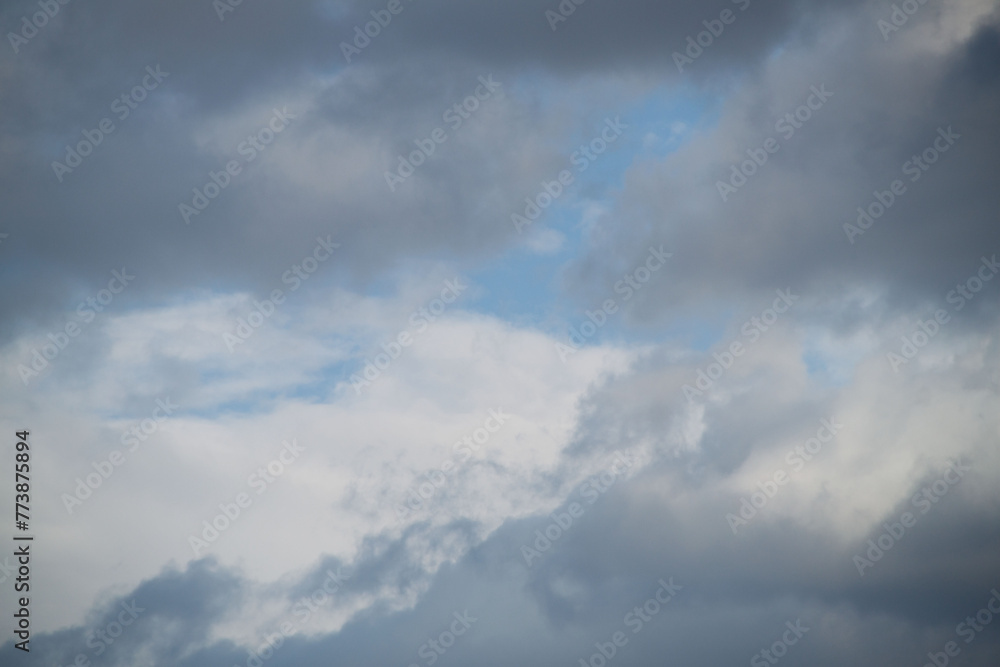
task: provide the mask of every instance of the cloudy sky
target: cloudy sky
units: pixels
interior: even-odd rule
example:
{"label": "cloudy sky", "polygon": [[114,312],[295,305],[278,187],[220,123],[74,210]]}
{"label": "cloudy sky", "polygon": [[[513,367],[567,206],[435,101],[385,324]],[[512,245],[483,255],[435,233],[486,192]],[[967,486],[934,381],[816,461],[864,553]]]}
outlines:
{"label": "cloudy sky", "polygon": [[[995,667],[1000,653],[1000,279],[1000,4],[989,0],[676,0],[243,0],[4,0],[0,14],[6,44],[0,48],[0,406],[4,463],[0,614],[2,665],[459,667],[806,665]],[[29,529],[14,527],[16,431],[29,430]],[[16,536],[32,535],[29,592],[17,592]],[[29,595],[30,653],[18,649],[14,615]]]}

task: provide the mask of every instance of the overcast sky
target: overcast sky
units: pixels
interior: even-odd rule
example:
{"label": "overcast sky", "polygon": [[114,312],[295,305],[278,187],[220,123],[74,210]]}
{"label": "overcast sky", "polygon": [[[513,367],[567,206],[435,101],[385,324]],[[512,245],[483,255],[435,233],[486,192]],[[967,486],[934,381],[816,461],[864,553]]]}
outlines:
{"label": "overcast sky", "polygon": [[15,534],[14,431],[30,430],[31,653],[14,647],[16,557],[0,557],[0,663],[46,666],[629,666],[810,665],[995,667],[1000,656],[1000,279],[1000,3],[988,0],[676,0],[286,0],[32,0],[3,0],[0,9],[0,404],[4,446],[4,540]]}

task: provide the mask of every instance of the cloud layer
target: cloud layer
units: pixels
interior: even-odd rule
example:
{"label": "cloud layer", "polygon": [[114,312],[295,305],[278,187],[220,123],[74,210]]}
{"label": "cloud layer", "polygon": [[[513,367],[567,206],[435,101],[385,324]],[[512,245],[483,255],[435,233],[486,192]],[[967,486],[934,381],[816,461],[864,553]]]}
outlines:
{"label": "cloud layer", "polygon": [[[1000,511],[997,199],[1000,15],[996,2],[611,2],[187,2],[160,4],[101,2],[6,5],[0,14],[10,48],[0,56],[0,188],[6,210],[0,226],[1,419],[10,431],[29,428],[33,445],[32,653],[0,645],[3,664],[211,665],[662,664],[922,665],[942,654],[964,665],[995,665]],[[0,560],[3,587],[13,583],[12,564]]]}

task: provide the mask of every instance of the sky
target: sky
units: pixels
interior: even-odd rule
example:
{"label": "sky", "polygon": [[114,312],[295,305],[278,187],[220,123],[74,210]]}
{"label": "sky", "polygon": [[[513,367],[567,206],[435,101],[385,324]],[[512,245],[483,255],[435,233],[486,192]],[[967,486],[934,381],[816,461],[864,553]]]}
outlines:
{"label": "sky", "polygon": [[1000,279],[1000,4],[986,0],[676,0],[374,0],[3,1],[0,24],[0,413],[5,524],[0,532],[0,665],[74,666],[614,667],[747,665],[995,667],[1000,656]]}

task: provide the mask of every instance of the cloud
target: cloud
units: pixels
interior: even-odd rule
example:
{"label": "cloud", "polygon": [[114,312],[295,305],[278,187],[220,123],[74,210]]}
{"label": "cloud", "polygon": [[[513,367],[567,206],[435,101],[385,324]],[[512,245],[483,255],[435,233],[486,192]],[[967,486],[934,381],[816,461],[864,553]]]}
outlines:
{"label": "cloud", "polygon": [[[998,400],[996,174],[998,10],[986,0],[931,3],[733,2],[344,2],[238,3],[183,2],[155,7],[104,1],[66,5],[0,61],[0,192],[6,205],[0,249],[0,391],[3,422],[32,430],[33,664],[243,664],[556,664],[770,664],[763,652],[808,664],[921,665],[954,640],[965,665],[994,665],[998,642],[970,623],[996,589]],[[509,220],[566,168],[574,179],[522,236]],[[613,117],[629,129],[584,170],[574,159]],[[670,258],[639,290],[618,291],[653,252]],[[17,32],[39,5],[7,6],[0,22]],[[342,45],[360,33],[369,36],[347,63]],[[108,282],[114,271],[136,276],[119,292]],[[619,308],[598,324],[595,313],[613,296]]]}

